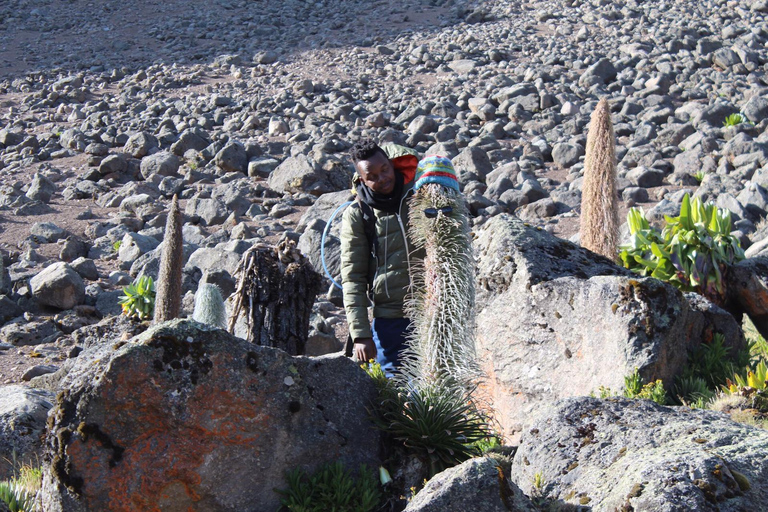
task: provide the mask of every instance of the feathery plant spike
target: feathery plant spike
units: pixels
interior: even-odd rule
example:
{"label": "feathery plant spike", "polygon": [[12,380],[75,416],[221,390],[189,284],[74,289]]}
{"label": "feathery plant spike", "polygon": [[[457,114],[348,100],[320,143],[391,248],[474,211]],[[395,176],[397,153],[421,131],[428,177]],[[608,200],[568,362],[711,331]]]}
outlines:
{"label": "feathery plant spike", "polygon": [[181,305],[183,256],[182,218],[178,203],[178,197],[174,195],[167,217],[163,246],[157,284],[157,292],[154,316],[154,322],[157,323],[173,319],[178,317]]}
{"label": "feathery plant spike", "polygon": [[[474,341],[474,260],[471,247],[466,206],[460,193],[435,184],[429,184],[422,187],[410,201],[410,238],[425,251],[424,261],[414,263],[412,294],[406,306],[407,313],[413,324],[410,347],[403,355],[402,375],[410,385],[429,387],[437,385],[463,386],[477,374]],[[424,214],[427,209],[441,212],[434,216]]]}
{"label": "feathery plant spike", "polygon": [[207,325],[223,329],[227,329],[227,317],[225,304],[218,286],[210,283],[201,283],[198,288],[195,294],[195,300],[193,316],[194,320]]}
{"label": "feathery plant spike", "polygon": [[619,236],[618,202],[616,180],[616,157],[615,138],[608,101],[604,98],[599,101],[592,115],[588,131],[584,167],[584,178],[581,207],[580,240],[582,246],[612,260],[616,259]]}
{"label": "feathery plant spike", "polygon": [[474,332],[474,260],[472,252],[466,205],[459,191],[427,180],[409,201],[409,237],[425,254],[423,261],[412,262],[410,298],[406,304],[406,313],[413,323],[408,348],[402,352],[400,370],[390,382],[375,365],[369,371],[377,383],[382,401],[374,423],[424,462],[429,477],[480,453],[478,443],[490,437],[492,433],[472,394],[476,385],[474,381],[481,375],[475,359]]}

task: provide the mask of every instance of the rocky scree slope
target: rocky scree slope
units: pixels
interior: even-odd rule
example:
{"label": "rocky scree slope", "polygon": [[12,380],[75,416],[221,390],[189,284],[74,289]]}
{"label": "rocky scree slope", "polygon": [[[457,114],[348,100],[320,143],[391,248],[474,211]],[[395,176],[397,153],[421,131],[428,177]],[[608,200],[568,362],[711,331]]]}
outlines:
{"label": "rocky scree slope", "polygon": [[[761,221],[768,207],[765,164],[768,102],[765,72],[768,31],[765,2],[485,2],[410,2],[396,5],[349,2],[240,2],[137,4],[122,11],[109,1],[97,13],[82,4],[10,2],[2,6],[4,80],[0,84],[0,247],[4,261],[0,368],[5,382],[19,381],[30,366],[42,361],[35,373],[50,371],[77,351],[70,333],[116,311],[117,290],[138,274],[156,272],[167,203],[177,193],[185,210],[185,304],[200,281],[217,283],[227,296],[233,289],[232,273],[239,254],[254,242],[286,236],[297,241],[317,263],[318,237],[332,205],[340,204],[352,170],[344,154],[353,140],[369,135],[452,156],[476,226],[505,211],[562,236],[573,236],[578,221],[583,153],[589,115],[599,97],[609,98],[617,136],[622,209],[643,204],[653,220],[675,212],[686,190],[733,211],[735,231],[755,255],[767,244]],[[313,333],[323,351],[335,348],[344,328],[337,295],[318,301]],[[30,282],[46,266],[61,261],[44,282]],[[726,116],[741,111],[746,122],[724,127]],[[128,16],[132,8],[147,8],[146,16]]]}

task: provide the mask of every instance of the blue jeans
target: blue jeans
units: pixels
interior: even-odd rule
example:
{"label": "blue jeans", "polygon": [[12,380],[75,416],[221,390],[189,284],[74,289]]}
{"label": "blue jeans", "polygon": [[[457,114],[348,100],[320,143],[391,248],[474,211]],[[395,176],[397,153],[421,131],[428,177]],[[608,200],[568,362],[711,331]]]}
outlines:
{"label": "blue jeans", "polygon": [[377,349],[377,361],[381,366],[387,377],[391,378],[399,365],[399,360],[401,352],[406,344],[406,339],[411,321],[407,318],[397,318],[393,319],[385,318],[374,318],[372,325],[373,339]]}

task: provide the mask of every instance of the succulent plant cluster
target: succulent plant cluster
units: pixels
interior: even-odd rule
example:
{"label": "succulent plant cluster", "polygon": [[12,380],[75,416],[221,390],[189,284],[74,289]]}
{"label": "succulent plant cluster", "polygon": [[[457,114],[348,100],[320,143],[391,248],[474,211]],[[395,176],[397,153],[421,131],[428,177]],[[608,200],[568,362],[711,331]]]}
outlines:
{"label": "succulent plant cluster", "polygon": [[734,374],[734,381],[727,379],[724,391],[730,394],[736,394],[751,399],[753,404],[754,408],[764,412],[768,412],[768,366],[764,360],[758,363],[753,369],[748,369],[746,376],[739,373]]}
{"label": "succulent plant cluster", "polygon": [[130,285],[123,287],[123,294],[119,299],[119,303],[122,307],[123,314],[129,317],[134,317],[140,320],[151,319],[154,313],[155,301],[156,295],[154,281],[150,276],[143,275],[135,279]]}
{"label": "succulent plant cluster", "polygon": [[281,501],[283,508],[293,512],[324,512],[332,510],[339,512],[368,512],[379,509],[382,499],[380,486],[373,470],[362,464],[357,472],[356,477],[346,468],[340,460],[323,466],[311,475],[307,474],[303,469],[297,468],[287,474],[288,489],[283,490],[275,489],[282,496]]}
{"label": "succulent plant cluster", "polygon": [[686,194],[682,201],[680,215],[676,217],[665,216],[666,224],[661,232],[650,225],[641,209],[633,208],[629,211],[627,219],[631,234],[630,243],[621,246],[619,256],[624,266],[645,276],[651,276],[667,282],[684,291],[693,291],[705,296],[717,304],[723,304],[725,297],[723,274],[724,268],[744,258],[744,253],[737,238],[731,234],[731,216],[729,211],[717,208],[714,204],[703,204],[699,198],[692,199]]}

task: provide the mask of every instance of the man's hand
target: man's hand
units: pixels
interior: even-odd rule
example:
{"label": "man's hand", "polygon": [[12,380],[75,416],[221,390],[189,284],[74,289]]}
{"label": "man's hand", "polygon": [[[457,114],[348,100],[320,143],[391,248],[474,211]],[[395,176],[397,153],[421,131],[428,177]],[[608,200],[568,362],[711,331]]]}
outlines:
{"label": "man's hand", "polygon": [[375,344],[372,338],[356,338],[354,344],[353,353],[355,358],[359,361],[363,362],[367,362],[372,359],[376,360],[377,352]]}

